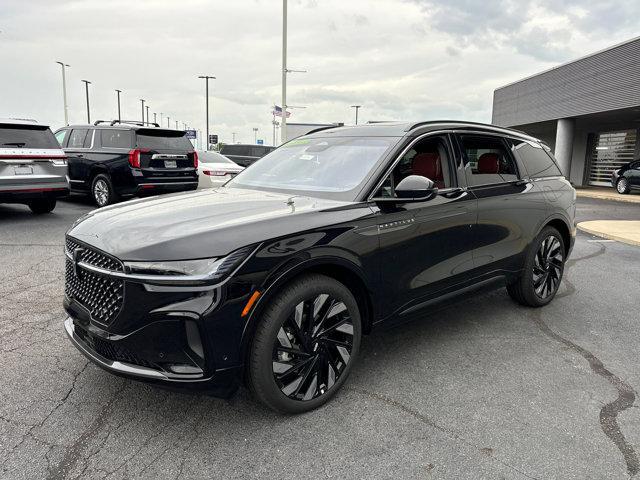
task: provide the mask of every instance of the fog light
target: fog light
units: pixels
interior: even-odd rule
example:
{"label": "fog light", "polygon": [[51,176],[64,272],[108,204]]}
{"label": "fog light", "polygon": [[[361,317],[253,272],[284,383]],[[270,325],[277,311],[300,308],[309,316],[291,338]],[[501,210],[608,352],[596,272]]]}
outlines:
{"label": "fog light", "polygon": [[195,366],[183,364],[170,364],[166,367],[174,373],[179,374],[188,374],[190,375],[201,374],[204,372],[200,368]]}

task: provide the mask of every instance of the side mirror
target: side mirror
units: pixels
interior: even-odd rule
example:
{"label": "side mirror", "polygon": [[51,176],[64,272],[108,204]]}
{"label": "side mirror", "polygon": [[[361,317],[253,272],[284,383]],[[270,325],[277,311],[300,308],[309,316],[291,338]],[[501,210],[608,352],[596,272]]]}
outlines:
{"label": "side mirror", "polygon": [[410,201],[416,201],[427,200],[433,197],[437,194],[438,190],[434,182],[426,177],[417,175],[410,175],[402,180],[395,188],[395,193],[398,198]]}

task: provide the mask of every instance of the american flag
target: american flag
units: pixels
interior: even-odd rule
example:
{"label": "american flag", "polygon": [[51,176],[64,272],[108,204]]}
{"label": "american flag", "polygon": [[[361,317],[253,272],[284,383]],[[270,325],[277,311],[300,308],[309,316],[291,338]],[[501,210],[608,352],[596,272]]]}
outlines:
{"label": "american flag", "polygon": [[[283,116],[283,108],[276,105],[274,105],[273,114],[274,116],[281,117]],[[286,117],[289,118],[291,116],[291,112],[287,111],[286,113]]]}

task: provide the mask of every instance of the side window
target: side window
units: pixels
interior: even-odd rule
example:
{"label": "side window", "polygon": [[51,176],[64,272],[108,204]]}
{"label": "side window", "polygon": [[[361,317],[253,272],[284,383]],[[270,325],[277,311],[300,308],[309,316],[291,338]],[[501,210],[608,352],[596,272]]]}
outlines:
{"label": "side window", "polygon": [[131,136],[130,132],[126,130],[107,129],[99,130],[101,139],[101,143],[102,147],[109,148],[131,148]]}
{"label": "side window", "polygon": [[507,149],[505,144],[500,137],[488,136],[481,136],[461,135],[460,142],[465,158],[465,168],[467,180],[470,186],[494,184],[510,182],[518,180],[518,175],[516,166],[514,161]]}
{"label": "side window", "polygon": [[67,135],[68,131],[68,130],[64,129],[66,130],[61,130],[55,133],[55,137],[61,147],[64,146],[64,141]]}
{"label": "side window", "polygon": [[90,148],[91,146],[92,141],[94,132],[94,130],[89,130],[86,135],[83,144],[83,148]]}
{"label": "side window", "polygon": [[83,148],[85,141],[86,136],[87,138],[88,129],[73,129],[70,134],[69,141],[67,147],[70,148]]}
{"label": "side window", "polygon": [[451,179],[450,162],[451,157],[446,137],[429,137],[415,143],[403,156],[391,172],[385,179],[380,189],[376,192],[375,196],[384,197],[395,197],[394,189],[405,177],[412,175],[419,175],[428,178],[434,182],[439,189],[451,188],[453,184]]}
{"label": "side window", "polygon": [[512,139],[513,146],[513,150],[520,158],[530,177],[535,178],[557,176],[561,176],[562,173],[548,153],[539,145],[518,139]]}

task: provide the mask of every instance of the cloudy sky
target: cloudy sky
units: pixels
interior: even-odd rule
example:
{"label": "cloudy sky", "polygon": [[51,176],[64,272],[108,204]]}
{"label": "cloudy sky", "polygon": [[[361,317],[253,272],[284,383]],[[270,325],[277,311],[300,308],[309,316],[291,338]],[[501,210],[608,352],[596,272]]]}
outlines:
{"label": "cloudy sky", "polygon": [[[289,68],[309,71],[289,76],[288,104],[307,107],[293,110],[292,122],[353,122],[352,104],[361,104],[360,121],[375,120],[451,118],[490,122],[493,90],[499,86],[639,35],[640,1],[628,0],[289,0]],[[153,112],[189,125],[204,130],[204,81],[196,78],[200,73],[218,77],[212,84],[211,133],[219,133],[222,141],[231,141],[231,132],[237,132],[236,141],[253,141],[253,127],[259,127],[259,136],[271,144],[271,105],[280,102],[282,1],[276,0],[0,0],[0,117],[33,117],[56,128],[63,124],[61,72],[56,59],[70,64],[67,81],[71,123],[87,121],[83,78],[93,82],[90,88],[92,120],[117,117],[115,89],[122,89],[123,118],[140,119],[140,97],[145,99]]]}

